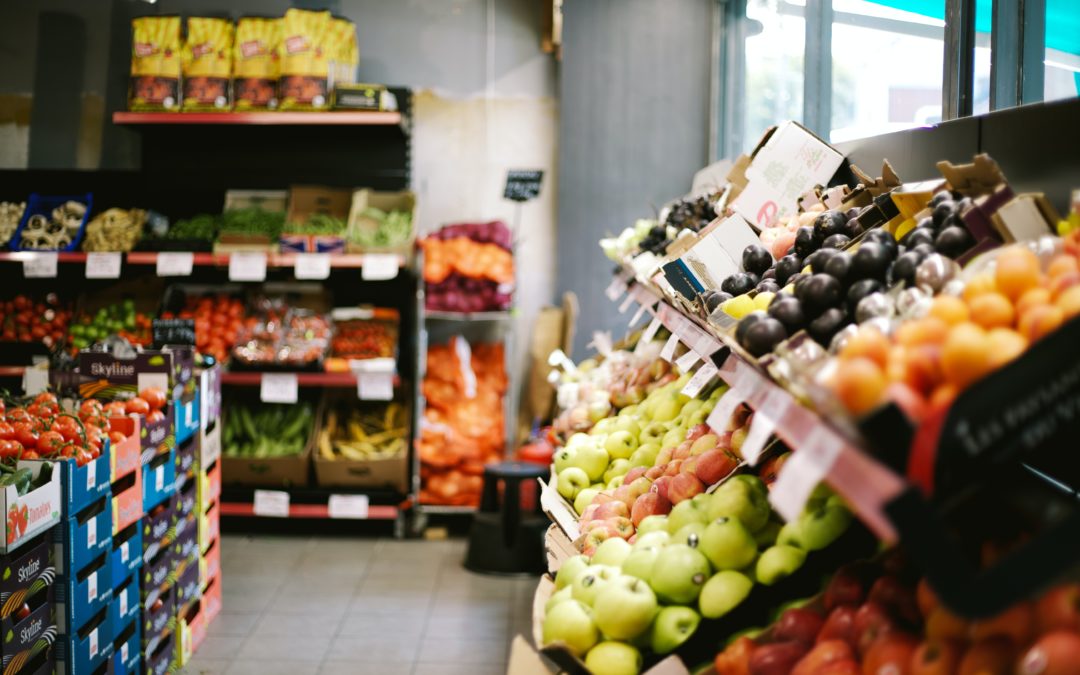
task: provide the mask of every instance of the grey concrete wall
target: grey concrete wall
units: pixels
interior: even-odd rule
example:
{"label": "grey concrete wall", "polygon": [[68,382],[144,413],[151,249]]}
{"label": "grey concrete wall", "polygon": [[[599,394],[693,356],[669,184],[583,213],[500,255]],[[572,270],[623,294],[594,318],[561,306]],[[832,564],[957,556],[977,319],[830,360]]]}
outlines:
{"label": "grey concrete wall", "polygon": [[626,320],[602,294],[611,278],[611,268],[596,243],[601,236],[617,232],[665,202],[689,191],[694,172],[707,164],[708,150],[712,0],[565,0],[564,39],[559,91],[561,105],[558,228],[558,290],[578,292],[582,312],[574,351],[581,355],[594,330],[611,330],[617,339],[622,336]]}

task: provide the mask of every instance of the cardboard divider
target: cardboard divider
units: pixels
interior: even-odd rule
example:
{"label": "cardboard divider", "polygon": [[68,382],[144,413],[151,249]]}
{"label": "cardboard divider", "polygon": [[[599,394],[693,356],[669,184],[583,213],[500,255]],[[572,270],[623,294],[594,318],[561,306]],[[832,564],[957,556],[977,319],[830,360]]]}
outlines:
{"label": "cardboard divider", "polygon": [[114,482],[124,477],[138,468],[141,463],[141,439],[142,418],[138,416],[116,416],[108,419],[109,431],[117,431],[124,434],[126,438],[118,443],[110,443],[110,481]]}
{"label": "cardboard divider", "polygon": [[545,534],[545,550],[549,573],[555,574],[567,559],[579,553],[573,542],[557,524],[553,523]]}
{"label": "cardboard divider", "polygon": [[114,535],[140,519],[144,513],[143,496],[142,471],[135,471],[122,479],[112,486],[112,531]]}
{"label": "cardboard divider", "polygon": [[[0,522],[3,536],[0,540],[0,553],[9,553],[16,550],[36,536],[60,522],[62,509],[61,469],[57,463],[49,463],[51,473],[48,482],[20,496],[15,485],[5,486],[0,492],[0,510],[8,516]],[[22,460],[17,463],[17,469],[29,468],[33,475],[33,481],[37,481],[47,463]]]}

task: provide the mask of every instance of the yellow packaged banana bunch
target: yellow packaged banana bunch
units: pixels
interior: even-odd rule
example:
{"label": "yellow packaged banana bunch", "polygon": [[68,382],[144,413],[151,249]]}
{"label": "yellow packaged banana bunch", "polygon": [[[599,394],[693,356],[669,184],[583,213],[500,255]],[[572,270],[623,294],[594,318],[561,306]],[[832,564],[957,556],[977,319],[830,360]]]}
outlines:
{"label": "yellow packaged banana bunch", "polygon": [[244,17],[237,22],[233,67],[233,91],[236,110],[275,109],[278,105],[278,81],[280,69],[280,52],[282,40],[283,22],[282,18]]}
{"label": "yellow packaged banana bunch", "polygon": [[183,98],[182,109],[187,110],[226,110],[230,108],[230,91],[234,29],[232,22],[226,19],[209,17],[190,17],[187,22],[187,37],[182,54]]}
{"label": "yellow packaged banana bunch", "polygon": [[329,103],[330,54],[328,48],[331,14],[327,11],[311,11],[292,8],[287,10],[283,20],[283,37],[281,63],[280,98],[281,109],[326,109]]}
{"label": "yellow packaged banana bunch", "polygon": [[332,85],[343,84],[352,84],[357,82],[357,68],[359,59],[355,24],[345,19],[337,17],[332,17],[330,30],[331,40],[329,48],[331,55],[331,77]]}
{"label": "yellow packaged banana bunch", "polygon": [[152,16],[135,18],[132,22],[133,33],[131,65],[129,87],[129,109],[134,110],[178,110],[180,105],[181,45],[181,24],[179,16]]}

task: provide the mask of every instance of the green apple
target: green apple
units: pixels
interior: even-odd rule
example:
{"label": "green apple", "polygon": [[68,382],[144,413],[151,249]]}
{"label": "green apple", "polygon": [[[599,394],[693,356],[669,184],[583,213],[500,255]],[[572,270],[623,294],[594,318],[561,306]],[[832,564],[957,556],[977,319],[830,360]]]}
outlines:
{"label": "green apple", "polygon": [[614,432],[624,431],[629,433],[636,441],[641,431],[641,425],[636,417],[628,416],[620,416],[615,419]]}
{"label": "green apple", "polygon": [[591,607],[599,593],[606,585],[619,576],[621,570],[609,566],[591,564],[576,577],[572,584],[574,599],[584,603]]}
{"label": "green apple", "polygon": [[639,529],[637,533],[635,542],[632,546],[636,549],[645,548],[659,548],[667,545],[671,540],[671,536],[665,529],[649,531],[644,533]]}
{"label": "green apple", "polygon": [[775,544],[804,548],[802,541],[802,537],[800,521],[796,520],[784,524],[780,529],[775,540]]}
{"label": "green apple", "polygon": [[709,521],[708,513],[705,509],[701,508],[701,502],[696,503],[692,500],[684,500],[673,507],[671,511],[667,516],[668,524],[668,531],[673,534],[687,524],[695,522],[705,524]]}
{"label": "green apple", "polygon": [[774,519],[770,519],[765,526],[753,534],[756,543],[759,549],[767,548],[777,542],[778,535],[782,529],[782,524]]}
{"label": "green apple", "polygon": [[738,518],[750,532],[755,532],[762,528],[768,521],[771,511],[765,490],[759,491],[753,482],[742,480],[734,480],[740,476],[735,476],[721,484],[711,497],[708,512],[709,520],[714,520],[725,516]]}
{"label": "green apple", "polygon": [[721,517],[711,522],[705,527],[700,540],[699,550],[707,557],[715,570],[736,570],[744,567],[754,560],[757,555],[758,548],[754,537],[736,517]]}
{"label": "green apple", "polygon": [[615,477],[624,475],[632,468],[628,459],[624,458],[615,458],[610,464],[603,474],[603,482],[608,483]]}
{"label": "green apple", "polygon": [[802,543],[804,548],[809,551],[814,551],[823,549],[840,537],[848,528],[852,520],[852,514],[845,506],[831,505],[826,504],[818,510],[812,511],[805,511],[798,520]]}
{"label": "green apple", "polygon": [[566,448],[575,449],[583,445],[591,444],[593,440],[587,433],[578,432],[571,435],[567,440],[565,446]]}
{"label": "green apple", "polygon": [[616,489],[622,486],[625,478],[625,474],[623,474],[612,477],[606,486],[606,489],[614,491]]}
{"label": "green apple", "polygon": [[650,579],[654,565],[662,549],[662,546],[651,546],[640,548],[635,543],[635,548],[623,562],[621,568],[623,574],[628,575],[647,581]]}
{"label": "green apple", "polygon": [[675,650],[693,635],[699,624],[701,619],[700,615],[692,608],[684,606],[671,606],[662,608],[654,621],[650,634],[650,643],[652,650],[658,654],[666,654]]}
{"label": "green apple", "polygon": [[617,537],[613,537],[603,541],[596,549],[590,561],[592,565],[606,565],[615,567],[619,567],[632,550],[632,546],[624,539]]}
{"label": "green apple", "polygon": [[775,545],[762,552],[756,564],[756,578],[759,583],[770,586],[784,578],[789,576],[801,567],[806,557],[806,552],[796,547],[784,545]]}
{"label": "green apple", "polygon": [[667,431],[667,427],[663,423],[654,421],[647,424],[641,431],[638,438],[639,442],[639,446],[648,443],[659,444],[664,435]]}
{"label": "green apple", "polygon": [[555,585],[557,589],[562,589],[570,586],[576,577],[589,566],[588,558],[582,555],[576,555],[564,560],[555,576]]}
{"label": "green apple", "polygon": [[667,431],[661,440],[661,448],[673,448],[678,446],[685,438],[686,431],[685,428],[676,426]]}
{"label": "green apple", "polygon": [[553,456],[553,460],[556,473],[560,473],[571,466],[571,461],[576,453],[576,447],[567,446],[555,452]]}
{"label": "green apple", "polygon": [[675,533],[671,537],[671,542],[685,544],[693,548],[699,548],[702,537],[706,529],[706,524],[699,522],[691,522],[682,527]]}
{"label": "green apple", "polygon": [[593,605],[594,621],[604,636],[620,640],[631,640],[647,631],[658,609],[656,596],[646,581],[635,577],[623,575],[609,583],[599,594]]}
{"label": "green apple", "polygon": [[665,602],[679,604],[689,604],[697,598],[702,586],[709,577],[711,572],[707,558],[698,550],[684,544],[672,543],[663,549],[656,561],[649,583],[660,599]]}
{"label": "green apple", "polygon": [[604,443],[604,448],[612,459],[628,459],[638,447],[638,443],[637,438],[628,431],[614,431],[608,435]]}
{"label": "green apple", "polygon": [[701,408],[691,414],[687,421],[687,427],[689,428],[706,422],[712,410],[711,406],[708,408]]}
{"label": "green apple", "polygon": [[639,541],[644,534],[658,531],[668,533],[668,515],[656,514],[644,517],[638,525],[636,530]]}
{"label": "green apple", "polygon": [[580,446],[571,460],[571,466],[583,470],[590,482],[600,480],[609,464],[610,458],[606,450],[597,443]]}
{"label": "green apple", "polygon": [[726,614],[736,607],[749,595],[754,583],[750,578],[734,570],[723,570],[712,576],[704,585],[698,600],[701,615],[706,618],[715,619]]}
{"label": "green apple", "polygon": [[588,488],[590,484],[590,479],[585,471],[576,467],[568,467],[558,474],[558,479],[556,488],[559,494],[569,501],[573,503],[579,493],[583,490]]}
{"label": "green apple", "polygon": [[594,437],[601,436],[607,436],[615,430],[615,418],[605,418],[597,422],[589,432],[589,435]]}
{"label": "green apple", "polygon": [[549,612],[556,605],[563,601],[572,599],[572,588],[568,587],[564,587],[551,595],[545,604],[545,614]]}
{"label": "green apple", "polygon": [[638,408],[640,407],[636,404],[632,404],[624,407],[620,410],[617,416],[620,418],[629,417],[636,419],[639,414]]}
{"label": "green apple", "polygon": [[600,636],[591,614],[591,609],[577,600],[571,599],[557,604],[546,614],[542,629],[543,645],[562,644],[572,653],[581,657],[598,642]]}
{"label": "green apple", "polygon": [[593,675],[637,675],[642,667],[642,657],[638,649],[626,643],[615,641],[604,641],[593,647],[584,658],[587,671]]}
{"label": "green apple", "polygon": [[681,410],[682,404],[676,396],[671,396],[660,401],[653,411],[653,421],[666,422],[674,420]]}
{"label": "green apple", "polygon": [[573,505],[575,510],[579,515],[583,513],[586,508],[590,505],[595,497],[601,491],[597,487],[590,486],[579,491],[574,499]]}
{"label": "green apple", "polygon": [[629,459],[631,468],[640,466],[649,467],[653,466],[660,451],[660,446],[656,443],[651,442],[640,444]]}
{"label": "green apple", "polygon": [[700,399],[692,399],[683,404],[680,414],[687,417],[695,412],[705,405],[705,401]]}

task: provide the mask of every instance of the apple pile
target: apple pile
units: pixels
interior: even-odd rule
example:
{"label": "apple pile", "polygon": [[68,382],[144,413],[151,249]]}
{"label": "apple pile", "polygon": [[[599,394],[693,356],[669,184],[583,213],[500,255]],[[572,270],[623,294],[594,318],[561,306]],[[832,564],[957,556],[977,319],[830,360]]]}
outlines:
{"label": "apple pile", "polygon": [[841,567],[828,583],[822,595],[807,602],[795,603],[782,611],[774,624],[765,631],[751,631],[735,637],[716,657],[713,665],[719,675],[1052,675],[1080,672],[1080,584],[1069,583],[1056,587],[1034,602],[1022,602],[992,618],[966,622],[942,606],[925,579],[919,580],[900,555],[890,552],[879,562],[861,562]]}
{"label": "apple pile", "polygon": [[555,591],[544,607],[543,644],[559,644],[584,660],[591,673],[638,673],[643,661],[639,648],[661,655],[673,652],[693,635],[702,619],[722,618],[746,600],[756,584],[771,586],[795,573],[803,564],[809,551],[823,549],[842,535],[851,521],[851,514],[838,498],[823,487],[817,489],[799,519],[783,526],[769,507],[766,486],[760,478],[749,474],[729,477],[714,493],[701,493],[676,505],[668,515],[650,515],[641,521],[633,543],[616,536],[601,541],[591,556],[580,555],[567,559],[556,573]]}

